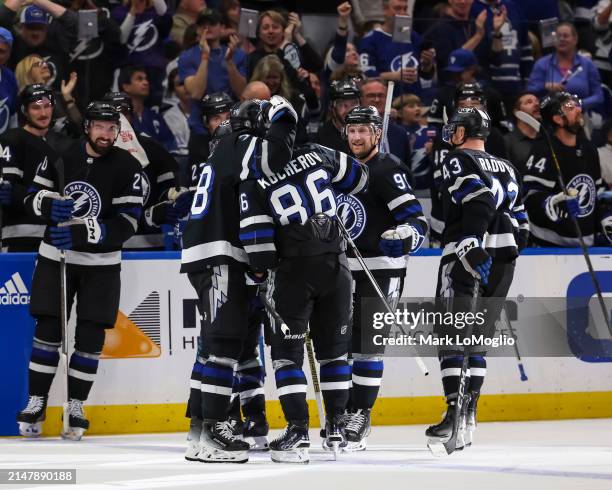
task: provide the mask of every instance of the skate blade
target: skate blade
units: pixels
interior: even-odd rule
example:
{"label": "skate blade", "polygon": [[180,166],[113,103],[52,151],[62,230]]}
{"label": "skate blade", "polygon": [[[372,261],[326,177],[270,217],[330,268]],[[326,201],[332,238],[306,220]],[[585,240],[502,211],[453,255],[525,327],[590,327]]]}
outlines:
{"label": "skate blade", "polygon": [[39,422],[32,424],[25,422],[18,422],[19,428],[19,434],[24,437],[29,438],[37,438],[41,437],[42,433],[42,422]]}
{"label": "skate blade", "polygon": [[357,452],[366,450],[367,444],[367,437],[366,437],[361,440],[357,442],[354,442],[348,441],[346,446],[342,448],[343,453],[344,452]]}
{"label": "skate blade", "polygon": [[269,445],[268,440],[266,436],[259,436],[255,437],[244,437],[245,442],[249,443],[250,447],[250,451],[269,451]]}
{"label": "skate blade", "polygon": [[453,452],[448,450],[447,444],[451,437],[447,438],[429,438],[427,442],[427,446],[433,456],[438,457],[445,457],[451,454]]}
{"label": "skate blade", "polygon": [[184,456],[187,461],[198,461],[199,445],[197,444],[190,444],[187,449]]}
{"label": "skate blade", "polygon": [[76,441],[80,441],[85,431],[85,429],[81,428],[71,428],[67,431],[62,431],[61,436],[62,439],[67,440]]}
{"label": "skate blade", "polygon": [[272,461],[278,463],[309,464],[309,454],[307,446],[306,448],[297,448],[293,450],[287,451],[280,451],[270,450],[271,458]]}
{"label": "skate blade", "polygon": [[248,460],[248,455],[247,451],[225,451],[209,447],[205,448],[201,448],[197,456],[197,461],[208,463],[246,463]]}

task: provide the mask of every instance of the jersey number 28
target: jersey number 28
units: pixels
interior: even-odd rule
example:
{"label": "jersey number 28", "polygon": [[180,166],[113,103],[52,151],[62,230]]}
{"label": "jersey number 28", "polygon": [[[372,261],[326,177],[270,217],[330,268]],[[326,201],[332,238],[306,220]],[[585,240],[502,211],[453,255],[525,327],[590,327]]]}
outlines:
{"label": "jersey number 28", "polygon": [[191,218],[199,219],[205,216],[208,211],[210,203],[210,192],[214,179],[214,169],[209,165],[205,165],[202,170],[197,187],[191,209]]}

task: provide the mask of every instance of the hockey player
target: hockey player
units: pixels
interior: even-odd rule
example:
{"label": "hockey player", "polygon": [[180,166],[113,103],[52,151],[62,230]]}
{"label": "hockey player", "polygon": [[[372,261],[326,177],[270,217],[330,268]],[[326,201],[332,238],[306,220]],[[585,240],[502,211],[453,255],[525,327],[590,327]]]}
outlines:
{"label": "hockey player", "polygon": [[[403,289],[408,255],[417,250],[423,242],[428,226],[420,205],[408,182],[408,171],[404,164],[392,155],[378,152],[382,133],[382,119],[375,107],[369,106],[357,106],[347,113],[344,134],[353,155],[369,168],[369,188],[355,195],[344,195],[339,198],[339,214],[371,272],[392,306],[397,303]],[[376,298],[376,292],[351,250],[348,251],[349,262],[354,281],[352,338],[350,349],[352,353],[352,387],[348,413],[346,417],[347,450],[365,450],[370,429],[370,414],[377,397],[383,373],[383,361],[384,349],[374,351],[373,335],[382,333],[372,330],[361,318],[362,309],[361,298]],[[369,348],[362,349],[367,344]]]}
{"label": "hockey player", "polygon": [[280,172],[241,184],[241,240],[255,271],[276,268],[276,254],[281,260],[274,274],[271,296],[277,312],[285,323],[274,327],[271,343],[277,390],[287,424],[285,431],[270,444],[273,462],[305,463],[309,462],[308,409],[306,401],[307,382],[303,370],[304,342],[309,330],[320,367],[321,388],[325,404],[326,418],[324,449],[344,447],[346,442],[342,420],[348,398],[350,371],[347,356],[351,308],[351,278],[345,251],[345,243],[336,220],[337,202],[336,193],[357,193],[367,186],[367,168],[345,154],[316,144],[306,144],[294,150],[292,159]]}
{"label": "hockey player", "polygon": [[[154,139],[144,134],[136,133],[136,137],[146,156],[147,164],[143,165],[143,212],[136,234],[129,239],[124,245],[124,249],[133,251],[138,250],[150,251],[155,250],[163,250],[165,246],[162,225],[173,227],[179,219],[187,214],[194,194],[180,190],[178,179],[179,170],[177,162],[167,150]],[[134,115],[131,98],[123,92],[107,92],[103,100],[115,106],[131,125]],[[123,130],[118,138],[122,138],[127,134]]]}
{"label": "hockey player", "polygon": [[[69,431],[61,433],[64,437],[78,440],[89,425],[82,408],[92,387],[105,337],[105,329],[113,328],[118,313],[120,290],[121,249],[124,242],[135,233],[142,207],[142,179],[140,163],[126,151],[112,146],[119,132],[119,114],[112,105],[93,101],[85,111],[84,123],[85,141],[76,143],[63,157],[63,164],[56,169],[55,162],[48,161],[39,165],[24,205],[34,214],[48,223],[38,254],[32,285],[30,313],[37,319],[29,368],[29,398],[27,406],[17,415],[21,434],[27,437],[40,435],[50,388],[59,362],[59,350],[62,339],[60,323],[60,250],[66,250],[67,275],[66,280],[67,311],[70,312],[74,297],[78,297],[75,339],[75,349],[70,358],[68,375]],[[62,179],[65,184],[63,188],[58,187]]]}
{"label": "hockey player", "polygon": [[555,133],[551,134],[552,145],[558,160],[566,188],[562,189],[559,184],[557,170],[545,137],[535,141],[525,164],[523,180],[525,189],[525,202],[530,219],[532,241],[538,246],[555,247],[575,247],[580,244],[572,219],[577,219],[587,247],[593,245],[595,236],[600,229],[604,231],[604,236],[612,236],[612,219],[605,203],[601,202],[599,198],[605,187],[601,174],[598,151],[586,137],[582,130],[583,120],[580,99],[566,92],[559,92],[545,98],[541,104],[543,123],[549,125]]}
{"label": "hockey player", "polygon": [[32,252],[37,251],[45,230],[45,221],[26,212],[23,201],[32,182],[39,165],[55,161],[56,155],[45,139],[51,125],[53,109],[55,104],[53,92],[41,84],[33,84],[25,87],[19,97],[19,108],[24,120],[23,127],[10,129],[0,136],[0,162],[3,180],[0,184],[0,203],[5,207],[2,225],[2,240],[9,252]]}
{"label": "hockey player", "polygon": [[[441,169],[443,178],[441,189],[443,217],[446,224],[442,241],[443,249],[438,276],[437,297],[453,301],[453,309],[458,302],[469,308],[476,280],[480,283],[479,295],[486,298],[505,298],[512,281],[517,256],[520,248],[526,244],[528,229],[527,218],[522,201],[519,175],[510,163],[485,152],[485,142],[489,134],[491,123],[487,113],[479,108],[460,108],[444,128],[444,139],[455,148],[445,156]],[[463,354],[462,347],[451,347],[439,351],[443,387],[448,407],[443,420],[427,429],[426,434],[432,447],[448,441],[454,429],[453,425],[456,408]],[[472,433],[475,427],[477,403],[486,372],[486,360],[484,347],[478,346],[470,353],[466,392],[468,396],[467,415],[461,414],[461,418],[467,417],[466,444],[470,444]],[[498,301],[486,305],[485,334],[490,334],[502,305]],[[456,449],[462,448],[464,442],[458,439]],[[452,331],[460,335],[462,330]]]}
{"label": "hockey player", "polygon": [[[191,377],[191,388],[188,411],[191,418],[190,440],[187,457],[207,462],[247,462],[249,445],[237,437],[226,422],[232,389],[234,370],[245,349],[248,332],[248,293],[245,275],[248,271],[248,258],[239,239],[239,212],[238,185],[241,180],[271,174],[282,169],[290,159],[298,116],[289,103],[281,97],[274,97],[268,102],[253,100],[240,103],[232,108],[231,117],[232,133],[222,138],[202,169],[184,234],[181,271],[187,273],[190,281],[198,295],[201,315],[201,351],[194,366]],[[251,274],[259,282],[262,278]]]}

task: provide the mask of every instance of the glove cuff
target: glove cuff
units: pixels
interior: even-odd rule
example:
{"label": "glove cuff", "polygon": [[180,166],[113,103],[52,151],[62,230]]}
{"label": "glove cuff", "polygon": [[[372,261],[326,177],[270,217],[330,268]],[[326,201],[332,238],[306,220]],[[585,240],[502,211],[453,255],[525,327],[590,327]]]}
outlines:
{"label": "glove cuff", "polygon": [[55,198],[61,198],[60,194],[47,190],[41,190],[35,194],[33,201],[33,209],[36,216],[49,216],[51,212],[51,200]]}
{"label": "glove cuff", "polygon": [[464,238],[460,241],[456,243],[455,252],[459,259],[463,259],[470,250],[477,248],[481,248],[482,241],[477,238],[479,237],[473,236],[469,236]]}

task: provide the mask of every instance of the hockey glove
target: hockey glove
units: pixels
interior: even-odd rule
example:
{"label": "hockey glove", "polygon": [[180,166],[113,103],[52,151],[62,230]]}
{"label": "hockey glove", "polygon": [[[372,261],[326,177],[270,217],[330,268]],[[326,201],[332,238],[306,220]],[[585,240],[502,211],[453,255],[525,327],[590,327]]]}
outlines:
{"label": "hockey glove", "polygon": [[10,205],[12,198],[12,185],[10,182],[2,180],[0,183],[0,204],[5,205]]}
{"label": "hockey glove", "polygon": [[396,228],[385,231],[381,235],[382,240],[380,240],[379,247],[384,255],[390,257],[400,257],[409,254],[412,250],[413,245],[418,241],[419,232],[412,226],[408,225],[401,225]]}
{"label": "hockey glove", "polygon": [[74,199],[63,197],[58,193],[45,190],[41,190],[34,196],[33,207],[35,214],[48,219],[55,223],[59,223],[68,221],[72,219],[74,208]]}
{"label": "hockey glove", "polygon": [[173,202],[173,206],[178,214],[179,218],[186,216],[190,210],[194,195],[196,191],[190,191],[185,188],[183,188],[177,192],[172,189],[169,193],[169,197]]}
{"label": "hockey glove", "polygon": [[66,250],[70,250],[83,247],[87,245],[96,245],[102,243],[106,234],[106,226],[98,221],[96,218],[86,218],[82,219],[75,219],[57,226],[53,226],[49,228],[50,238],[52,245],[59,249]]}
{"label": "hockey glove", "polygon": [[174,205],[173,201],[168,200],[157,204],[149,208],[145,212],[145,220],[148,225],[154,227],[159,227],[164,224],[174,225],[183,216]]}
{"label": "hockey glove", "polygon": [[557,222],[568,217],[569,216],[574,218],[578,217],[580,210],[577,192],[575,189],[569,189],[567,194],[561,192],[553,196],[549,196],[544,202],[544,208],[547,216],[552,222]]}
{"label": "hockey glove", "polygon": [[275,94],[269,101],[268,118],[269,122],[274,122],[282,117],[287,116],[291,118],[296,122],[298,121],[298,117],[296,112],[290,103],[284,98]]}
{"label": "hockey glove", "polygon": [[464,238],[456,244],[455,251],[463,266],[475,279],[479,279],[483,285],[487,285],[491,266],[492,264],[492,259],[482,246],[481,240],[474,236],[469,236]]}

